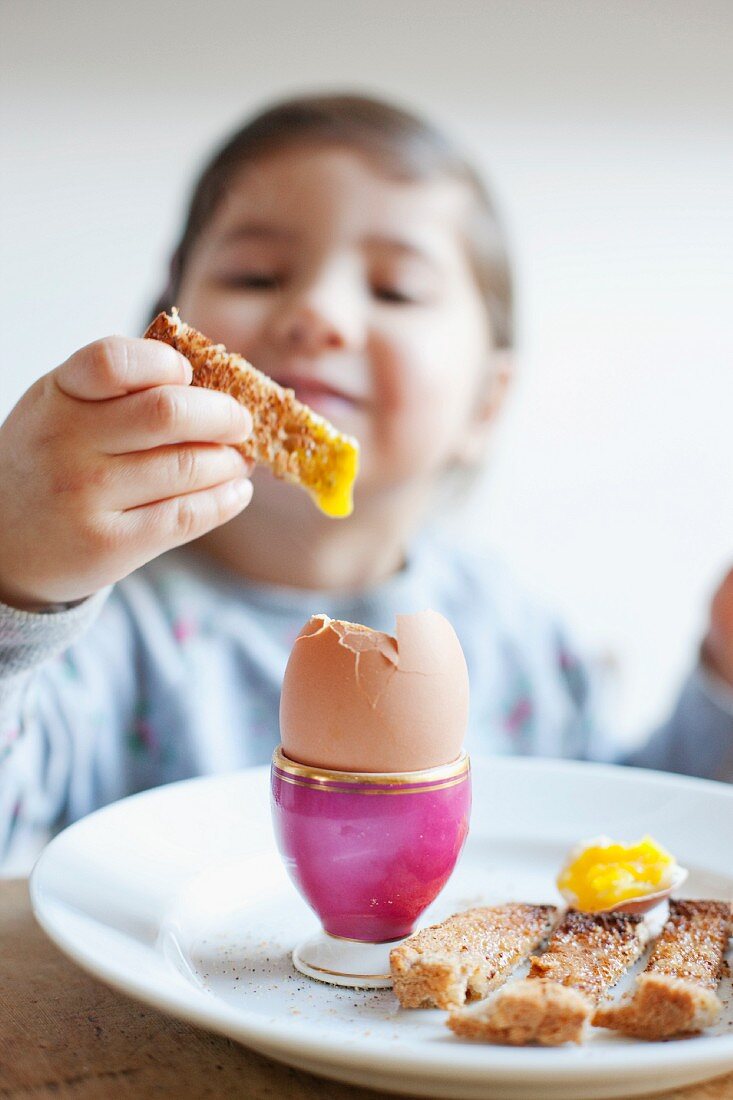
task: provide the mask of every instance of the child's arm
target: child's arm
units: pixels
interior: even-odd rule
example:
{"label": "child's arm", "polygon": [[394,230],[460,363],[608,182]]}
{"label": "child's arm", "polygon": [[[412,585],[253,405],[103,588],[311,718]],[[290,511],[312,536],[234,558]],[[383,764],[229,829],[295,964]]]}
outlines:
{"label": "child's arm", "polygon": [[233,517],[246,505],[251,495],[250,468],[231,444],[242,443],[253,426],[248,412],[230,396],[190,386],[191,368],[183,356],[161,342],[113,337],[90,344],[32,386],[0,428],[0,600],[16,608],[32,611],[80,600],[118,580],[167,549],[185,543]]}
{"label": "child's arm", "polygon": [[[710,625],[702,650],[702,660],[687,678],[669,719],[636,751],[623,753],[606,712],[607,680],[597,662],[587,661],[567,630],[515,587],[512,577],[491,561],[488,568],[467,573],[467,591],[480,595],[466,604],[481,622],[493,622],[497,649],[487,648],[473,678],[472,709],[478,714],[483,704],[499,698],[498,713],[487,706],[488,720],[504,732],[497,748],[511,753],[615,762],[733,782],[733,684],[726,683],[724,669],[730,669],[733,658],[733,573],[726,578],[713,600]],[[484,669],[496,669],[495,687]]]}
{"label": "child's arm", "polygon": [[650,738],[648,742],[624,761],[631,764],[733,782],[733,569],[723,580],[712,600],[708,629],[701,648],[699,667],[690,676],[667,723]]}
{"label": "child's arm", "polygon": [[[191,651],[194,640],[181,627],[199,619],[198,588],[185,569],[167,564],[138,572],[121,583],[71,609],[47,614],[22,612],[0,605],[0,873],[27,872],[45,841],[64,826],[112,800],[163,783],[191,777],[207,769],[207,747],[217,725],[210,702],[202,701],[202,683],[208,674]],[[268,751],[248,752],[248,745],[235,760],[261,763]],[[277,691],[271,692],[275,729]],[[226,734],[235,732],[224,722]]]}
{"label": "child's arm", "polygon": [[708,681],[702,667],[695,670],[684,685],[670,717],[642,747],[623,758],[621,763],[729,782],[733,782],[733,694],[719,691],[715,681]]}
{"label": "child's arm", "polygon": [[[111,338],[83,349],[28,390],[0,429],[0,829],[0,862],[15,857],[15,867],[22,867],[50,830],[134,788],[124,747],[137,695],[133,639],[118,611],[105,606],[103,589],[169,547],[185,542],[238,513],[249,499],[248,466],[231,445],[246,439],[251,423],[246,411],[228,396],[188,387],[191,374],[187,361],[171,348],[157,342]],[[100,611],[104,619],[99,632],[91,629]],[[155,775],[136,777],[149,786]]]}
{"label": "child's arm", "polygon": [[0,864],[4,873],[28,871],[41,847],[58,827],[130,791],[131,774],[124,753],[123,729],[128,728],[138,692],[133,636],[129,623],[120,612],[119,601],[107,601],[105,592],[62,612],[47,614],[28,613],[0,604]]}
{"label": "child's arm", "polygon": [[604,716],[603,693],[603,678],[592,664],[580,660],[561,630],[556,637],[556,664],[569,710],[560,728],[557,743],[539,747],[544,754],[612,762],[733,782],[733,686],[727,684],[705,657],[710,635],[702,648],[703,657],[687,678],[667,720],[637,749],[620,753],[617,739]]}
{"label": "child's arm", "polygon": [[726,574],[713,597],[711,605],[708,629],[702,648],[701,654],[703,665],[729,689],[733,700],[733,568]]}

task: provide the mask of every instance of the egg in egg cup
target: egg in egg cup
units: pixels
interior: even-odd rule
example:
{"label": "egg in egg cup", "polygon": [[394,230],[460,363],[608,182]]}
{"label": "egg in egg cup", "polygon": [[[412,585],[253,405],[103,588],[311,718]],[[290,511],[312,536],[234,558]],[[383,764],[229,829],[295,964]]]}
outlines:
{"label": "egg in egg cup", "polygon": [[295,948],[294,966],[314,979],[351,987],[374,988],[389,986],[389,950],[412,932],[419,917],[444,886],[454,868],[468,833],[471,794],[469,761],[462,749],[468,714],[469,678],[461,645],[449,621],[437,612],[427,610],[397,617],[394,635],[320,614],[312,616],[296,638],[284,676],[280,707],[281,746],[275,752],[272,768],[272,811],[278,846],[292,881],[322,922],[322,932]]}

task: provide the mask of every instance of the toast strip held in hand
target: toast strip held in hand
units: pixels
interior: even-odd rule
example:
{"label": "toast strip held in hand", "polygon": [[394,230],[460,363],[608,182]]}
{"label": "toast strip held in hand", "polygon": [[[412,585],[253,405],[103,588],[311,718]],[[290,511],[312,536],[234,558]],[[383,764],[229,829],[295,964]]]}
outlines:
{"label": "toast strip held in hand", "polygon": [[570,909],[551,937],[545,954],[532,958],[528,977],[502,989],[484,1003],[451,1013],[447,1024],[457,1035],[489,1042],[522,1045],[536,1042],[542,1045],[559,1045],[566,1042],[581,1042],[597,1002],[606,990],[615,984],[642,953],[649,939],[649,929],[641,916],[620,912],[592,914]]}
{"label": "toast strip held in hand", "polygon": [[449,1008],[461,1005],[468,999],[482,998],[502,983],[509,975],[549,933],[555,920],[555,906],[510,903],[500,906],[476,908],[454,915],[443,922],[415,933],[391,952],[390,959],[394,990],[404,1008],[436,1007]]}
{"label": "toast strip held in hand", "polygon": [[721,978],[726,948],[731,931],[731,908],[729,902],[675,900],[670,902],[669,918],[642,974],[637,978],[633,992],[615,1005],[605,1005],[598,1009],[593,1020],[595,1026],[616,1030],[632,1037],[655,1040],[698,1031],[713,1024],[722,1007],[715,991]]}
{"label": "toast strip held in hand", "polygon": [[230,352],[221,344],[213,344],[207,337],[181,320],[174,307],[171,314],[160,313],[145,331],[145,338],[161,340],[172,346],[188,359],[193,369],[192,384],[229,393],[250,411],[253,421],[253,434],[238,448],[247,459],[267,466],[275,476],[305,488],[322,511],[333,517],[348,516],[352,510],[352,488],[358,469],[359,447],[355,439],[340,433],[325,419],[297,400],[292,390],[283,388],[240,356]]}

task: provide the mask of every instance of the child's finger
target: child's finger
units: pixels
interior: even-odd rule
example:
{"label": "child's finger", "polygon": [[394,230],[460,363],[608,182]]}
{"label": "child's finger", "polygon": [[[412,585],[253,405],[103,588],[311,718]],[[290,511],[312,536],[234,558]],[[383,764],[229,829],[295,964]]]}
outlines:
{"label": "child's finger", "polygon": [[95,342],[79,350],[53,372],[57,385],[68,396],[82,400],[95,401],[109,399],[167,383],[187,385],[191,382],[192,368],[187,359],[170,346],[158,341],[111,336]]}
{"label": "child's finger", "polygon": [[95,410],[93,429],[95,444],[106,454],[119,454],[135,452],[172,444],[204,442],[235,444],[243,442],[252,432],[252,419],[249,411],[227,394],[198,387],[168,385],[153,388],[108,402]]}
{"label": "child's finger", "polygon": [[122,511],[213,487],[228,481],[249,477],[253,468],[234,447],[212,444],[200,444],[193,446],[183,445],[164,447],[113,458],[111,476],[106,486],[105,497],[106,507]]}
{"label": "child's finger", "polygon": [[121,516],[123,536],[135,544],[136,548],[148,558],[194,539],[231,519],[245,508],[252,496],[252,483],[246,479],[236,479],[213,487],[128,510]]}

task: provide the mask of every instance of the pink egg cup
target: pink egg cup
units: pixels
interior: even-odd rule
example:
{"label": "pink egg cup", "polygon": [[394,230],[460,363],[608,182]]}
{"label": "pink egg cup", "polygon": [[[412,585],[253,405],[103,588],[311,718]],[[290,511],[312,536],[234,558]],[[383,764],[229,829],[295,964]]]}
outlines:
{"label": "pink egg cup", "polygon": [[447,883],[467,837],[471,800],[470,765],[466,753],[448,765],[408,773],[353,773],[321,769],[294,763],[278,747],[273,756],[271,775],[271,803],[276,840],[287,871],[299,892],[322,921],[322,930],[296,947],[292,958],[297,970],[317,980],[356,988],[390,987],[389,951],[412,932],[419,917]]}

